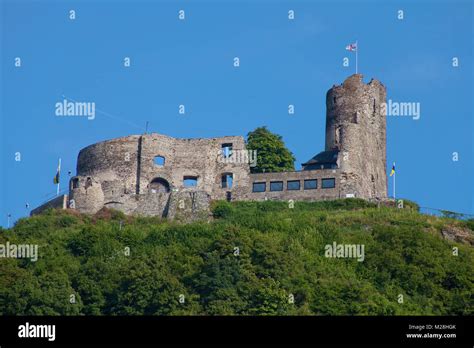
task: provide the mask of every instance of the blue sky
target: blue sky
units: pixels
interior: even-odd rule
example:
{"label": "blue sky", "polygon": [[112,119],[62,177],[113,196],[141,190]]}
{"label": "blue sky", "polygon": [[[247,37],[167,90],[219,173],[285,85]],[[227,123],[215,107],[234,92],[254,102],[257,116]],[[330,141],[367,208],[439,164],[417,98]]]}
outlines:
{"label": "blue sky", "polygon": [[[297,158],[297,167],[324,148],[326,91],[354,73],[354,55],[343,48],[358,39],[359,45],[359,69],[367,82],[374,76],[387,87],[387,98],[401,102],[419,102],[422,116],[416,121],[408,117],[389,117],[387,121],[387,172],[393,161],[397,162],[397,196],[415,200],[423,206],[473,213],[473,39],[473,6],[471,1],[265,1],[261,0],[249,1],[14,1],[2,0],[1,5],[1,58],[0,225],[6,226],[8,212],[15,219],[27,215],[26,202],[33,208],[55,193],[53,182],[58,159],[62,157],[63,189],[68,169],[75,173],[77,154],[82,147],[103,140],[142,132],[147,120],[149,130],[177,137],[210,137],[228,135],[243,135],[263,124],[282,136]],[[80,117],[55,117],[55,104],[63,100],[63,95],[74,100],[92,102],[106,114],[97,112],[95,120]],[[131,57],[131,68],[123,67],[124,57]],[[295,104],[295,115],[288,115],[288,104]],[[351,67],[343,67],[343,57],[351,58]],[[233,57],[240,57],[240,68],[233,67]],[[69,10],[76,10],[76,20],[69,20]],[[295,20],[288,20],[288,10],[295,10]],[[452,67],[452,57],[459,57],[459,67]],[[185,10],[185,21],[178,20],[178,12]],[[397,10],[404,10],[404,20],[397,19]],[[21,57],[22,67],[15,67],[15,57]],[[185,104],[186,114],[180,115],[177,108]],[[453,152],[460,154],[457,163],[452,160]],[[21,161],[15,161],[15,152],[21,152]]]}

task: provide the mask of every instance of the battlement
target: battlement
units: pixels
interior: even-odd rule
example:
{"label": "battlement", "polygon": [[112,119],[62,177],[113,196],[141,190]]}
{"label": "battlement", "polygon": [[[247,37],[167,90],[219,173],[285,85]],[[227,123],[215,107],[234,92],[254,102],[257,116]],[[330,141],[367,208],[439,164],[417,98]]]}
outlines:
{"label": "battlement", "polygon": [[339,85],[333,85],[333,87],[329,90],[331,90],[335,88],[351,88],[358,89],[365,85],[370,87],[371,86],[380,86],[384,88],[385,88],[383,84],[378,80],[373,78],[367,83],[366,84],[363,80],[364,77],[363,74],[354,74],[348,77]]}

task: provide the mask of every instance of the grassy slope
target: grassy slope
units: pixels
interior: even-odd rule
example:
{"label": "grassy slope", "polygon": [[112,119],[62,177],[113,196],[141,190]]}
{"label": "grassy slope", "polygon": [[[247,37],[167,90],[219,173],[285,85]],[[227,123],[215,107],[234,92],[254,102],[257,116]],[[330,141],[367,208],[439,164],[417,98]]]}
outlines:
{"label": "grassy slope", "polygon": [[[59,211],[20,220],[13,229],[0,231],[0,243],[39,243],[40,259],[36,262],[12,259],[0,259],[0,314],[64,314],[68,315],[129,314],[178,315],[182,314],[309,315],[449,315],[474,313],[474,251],[472,246],[446,241],[439,235],[443,226],[467,227],[468,223],[451,219],[427,216],[410,209],[378,208],[362,201],[352,199],[332,202],[298,203],[291,210],[286,202],[234,203],[218,202],[214,207],[215,220],[211,223],[199,222],[185,225],[153,218],[130,218],[116,212],[105,213],[102,217],[92,217]],[[365,260],[325,258],[324,246],[333,243],[365,244]],[[452,248],[459,247],[459,256],[453,256]],[[119,229],[119,221],[125,221],[123,228]],[[179,303],[180,295],[184,295],[184,303]],[[128,247],[131,256],[124,255]],[[75,303],[71,303],[71,295],[75,296]],[[404,303],[398,302],[401,293]],[[295,303],[288,301],[292,294]]]}

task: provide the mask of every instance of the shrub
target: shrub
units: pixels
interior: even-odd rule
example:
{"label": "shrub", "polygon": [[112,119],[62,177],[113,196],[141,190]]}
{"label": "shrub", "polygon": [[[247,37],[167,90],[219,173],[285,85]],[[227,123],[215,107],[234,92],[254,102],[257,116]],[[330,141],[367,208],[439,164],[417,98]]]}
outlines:
{"label": "shrub", "polygon": [[229,202],[225,201],[216,201],[212,203],[211,209],[212,213],[215,218],[226,218],[230,216],[234,211],[234,207]]}

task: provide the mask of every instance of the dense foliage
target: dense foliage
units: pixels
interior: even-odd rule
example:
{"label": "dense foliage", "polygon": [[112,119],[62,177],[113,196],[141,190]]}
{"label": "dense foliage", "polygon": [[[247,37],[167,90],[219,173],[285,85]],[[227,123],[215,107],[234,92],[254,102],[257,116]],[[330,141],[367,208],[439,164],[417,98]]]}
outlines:
{"label": "dense foliage", "polygon": [[[0,259],[0,315],[323,315],[474,315],[473,302],[474,252],[472,246],[448,241],[440,237],[440,230],[449,225],[464,228],[472,224],[447,218],[440,218],[419,214],[416,210],[378,207],[360,200],[348,199],[330,202],[296,203],[292,209],[286,202],[242,202],[238,203],[216,202],[213,207],[215,219],[185,225],[153,218],[127,217],[118,212],[106,211],[94,217],[63,211],[49,211],[43,215],[22,219],[11,230],[0,229],[0,243],[35,243],[39,245],[39,258],[37,262],[21,259]],[[324,247],[334,242],[365,245],[365,258],[363,262],[348,258],[325,258]],[[453,256],[453,247],[459,248],[459,256]],[[399,295],[404,295],[402,304]]]}
{"label": "dense foliage", "polygon": [[295,158],[291,151],[286,147],[281,136],[271,132],[265,127],[259,127],[247,134],[247,142],[246,146],[248,150],[257,150],[257,165],[251,168],[251,173],[271,172],[294,171],[294,166]]}

